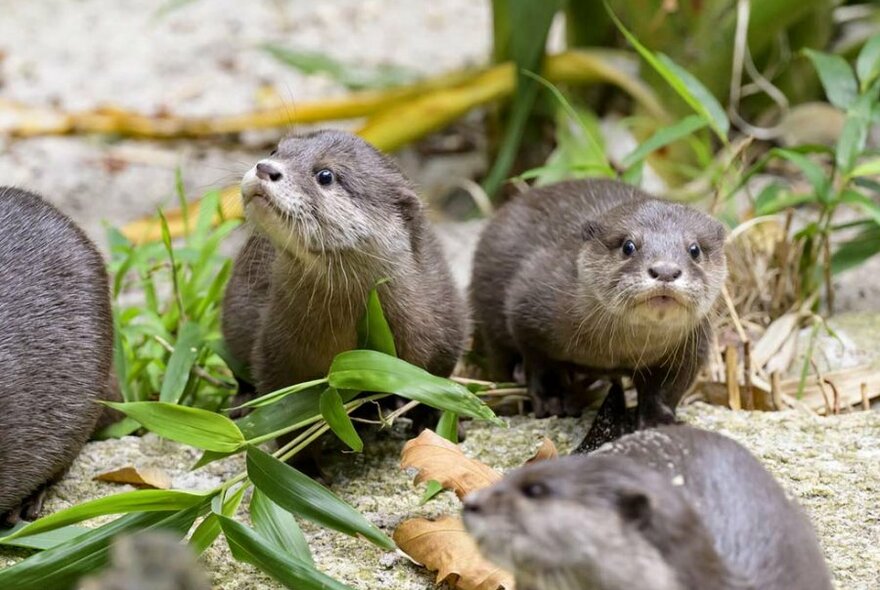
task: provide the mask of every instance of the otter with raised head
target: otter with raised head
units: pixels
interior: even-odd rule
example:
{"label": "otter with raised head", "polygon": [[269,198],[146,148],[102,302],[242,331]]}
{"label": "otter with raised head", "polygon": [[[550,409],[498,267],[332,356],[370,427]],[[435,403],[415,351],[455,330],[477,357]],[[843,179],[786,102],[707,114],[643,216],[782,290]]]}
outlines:
{"label": "otter with raised head", "polygon": [[810,521],[761,464],[743,446],[721,435],[682,425],[672,425],[630,434],[590,454],[536,463],[512,472],[493,486],[465,497],[464,522],[485,557],[514,574],[517,590],[831,590],[830,576]]}
{"label": "otter with raised head", "polygon": [[0,187],[0,519],[11,525],[22,518],[31,519],[38,515],[47,486],[63,475],[92,433],[102,409],[96,401],[107,398],[111,389],[112,327],[109,281],[101,255],[86,235],[67,217],[37,195],[13,188]]}
{"label": "otter with raised head", "polygon": [[[471,296],[480,339],[487,355],[493,380],[511,379],[516,364],[522,363],[537,417],[565,413],[564,395],[576,375],[592,379],[632,377],[638,393],[638,428],[674,421],[675,406],[696,377],[705,356],[711,327],[707,316],[714,306],[726,276],[723,226],[711,217],[686,206],[654,198],[632,186],[609,180],[578,180],[533,189],[504,205],[484,229],[474,256]],[[604,402],[584,445],[592,449],[630,429],[622,389],[615,387]]]}
{"label": "otter with raised head", "polygon": [[384,313],[394,336],[398,356],[437,375],[450,375],[464,346],[465,312],[439,245],[427,221],[422,204],[399,168],[368,143],[349,133],[328,130],[288,138],[243,177],[242,192],[246,215],[254,231],[236,261],[223,305],[223,333],[233,355],[250,364],[258,393],[265,393],[299,382],[325,376],[336,354],[357,347],[357,325],[364,312],[369,292],[377,284]]}

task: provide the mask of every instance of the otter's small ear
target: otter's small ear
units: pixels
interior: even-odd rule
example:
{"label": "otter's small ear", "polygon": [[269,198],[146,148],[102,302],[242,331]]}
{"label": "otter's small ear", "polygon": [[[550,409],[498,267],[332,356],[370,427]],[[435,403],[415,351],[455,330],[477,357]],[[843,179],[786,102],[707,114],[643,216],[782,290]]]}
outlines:
{"label": "otter's small ear", "polygon": [[626,521],[632,523],[639,528],[644,528],[650,523],[651,515],[651,505],[650,500],[645,494],[637,492],[629,492],[622,495],[618,500],[618,509],[622,518]]}
{"label": "otter's small ear", "polygon": [[414,253],[418,254],[421,248],[421,242],[424,230],[422,224],[424,213],[422,204],[416,193],[407,187],[398,191],[396,195],[396,205],[400,213],[401,218],[406,226],[410,234],[411,248]]}
{"label": "otter's small ear", "polygon": [[585,240],[591,240],[599,237],[604,229],[601,223],[593,220],[589,220],[583,224],[581,231],[582,239]]}

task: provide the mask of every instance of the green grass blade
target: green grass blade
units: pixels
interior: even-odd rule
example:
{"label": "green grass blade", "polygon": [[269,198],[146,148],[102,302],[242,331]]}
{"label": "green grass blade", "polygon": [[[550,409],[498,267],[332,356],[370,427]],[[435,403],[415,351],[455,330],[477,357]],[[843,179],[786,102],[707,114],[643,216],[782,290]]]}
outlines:
{"label": "green grass blade", "polygon": [[356,452],[362,452],[364,445],[344,407],[342,399],[338,391],[332,387],[327,387],[321,395],[319,401],[319,407],[323,417],[336,436],[352,449]]}
{"label": "green grass blade", "polygon": [[237,450],[246,442],[243,434],[232,420],[216,413],[200,409],[162,402],[143,402],[113,403],[107,402],[107,405],[122,412],[136,420],[148,429],[162,437],[206,450],[220,452],[232,452]]}
{"label": "green grass blade", "polygon": [[708,125],[706,119],[700,115],[691,115],[672,125],[660,129],[625,157],[622,161],[622,165],[627,169],[642,163],[648,155],[655,151],[692,134]]}
{"label": "green grass blade", "polygon": [[21,522],[17,526],[7,533],[7,536],[0,540],[0,545],[39,550],[46,550],[68,541],[92,530],[92,529],[85,527],[73,525],[59,528],[53,530],[24,537],[19,538],[14,534],[31,523]]}
{"label": "green grass blade", "polygon": [[856,61],[856,70],[863,93],[868,89],[880,75],[880,34],[876,34],[869,39],[862,48]]}
{"label": "green grass blade", "polygon": [[872,124],[872,115],[880,93],[880,82],[878,82],[858,99],[848,112],[844,127],[838,140],[835,158],[836,165],[839,173],[845,176],[849,175],[859,157],[865,149],[869,130]]}
{"label": "green grass blade", "polygon": [[265,539],[276,544],[279,549],[309,564],[314,565],[314,561],[307,542],[299,526],[294,517],[271,500],[259,490],[255,489],[249,506],[251,518],[255,529]]}
{"label": "green grass blade", "polygon": [[359,322],[358,331],[359,348],[374,350],[396,357],[397,353],[392,332],[384,315],[377,288],[373,288],[370,292],[364,314]]}
{"label": "green grass blade", "polygon": [[812,62],[818,74],[828,99],[833,105],[842,110],[848,110],[855,102],[858,95],[858,85],[852,69],[845,59],[838,55],[828,54],[805,48],[804,52]]}
{"label": "green grass blade", "polygon": [[323,378],[304,382],[283,388],[269,393],[249,401],[238,407],[243,408],[258,408],[274,404],[291,395],[300,393],[309,389],[316,388],[327,383],[327,378]]}
{"label": "green grass blade", "polygon": [[401,360],[378,352],[365,350],[356,350],[342,353],[336,356],[331,366],[328,379],[331,386],[341,390],[367,391],[392,393],[421,402],[436,408],[479,419],[499,422],[490,408],[465,387],[450,380],[435,376],[420,368]]}
{"label": "green grass blade", "polygon": [[178,337],[168,363],[167,369],[160,393],[160,401],[174,404],[178,403],[190,378],[190,374],[200,351],[202,336],[201,328],[197,323],[188,321],[183,324],[178,333]]}
{"label": "green grass blade", "polygon": [[[189,541],[189,545],[197,555],[201,555],[208,547],[210,547],[219,535],[221,530],[218,514],[211,512],[202,521],[192,534]],[[230,517],[234,515],[240,504],[245,492],[251,485],[241,485],[237,490],[229,495],[223,503],[221,509],[221,515]]]}
{"label": "green grass blade", "polygon": [[829,199],[830,185],[829,180],[823,168],[799,152],[788,149],[775,148],[771,150],[770,154],[787,160],[796,166],[802,171],[815,192],[816,197],[818,202],[825,202]]}
{"label": "green grass blade", "polygon": [[275,503],[290,512],[329,528],[354,536],[361,535],[383,549],[391,550],[395,548],[393,541],[366,519],[362,514],[321,485],[302,473],[255,447],[249,446],[247,450],[247,471],[249,477],[256,487]]}
{"label": "green grass blade", "polygon": [[203,503],[178,512],[139,512],[123,516],[109,523],[34,555],[14,565],[0,571],[0,588],[20,590],[65,590],[72,587],[79,577],[95,570],[107,563],[109,545],[113,538],[121,533],[144,530],[159,529],[172,531],[182,536],[188,531],[195,519],[209,508],[209,502],[206,498]]}
{"label": "green grass blade", "polygon": [[206,495],[172,490],[153,490],[145,489],[117,494],[85,502],[43,517],[7,536],[0,538],[0,545],[11,540],[49,531],[104,515],[134,512],[163,511],[170,511],[186,509],[204,500]]}
{"label": "green grass blade", "polygon": [[698,79],[671,60],[668,56],[661,54],[656,55],[640,43],[637,39],[621,22],[605,0],[606,9],[616,26],[629,42],[643,58],[697,114],[703,117],[711,127],[722,142],[727,143],[727,135],[729,131],[730,124],[723,108],[718,101]]}
{"label": "green grass blade", "polygon": [[252,564],[292,590],[354,590],[317,570],[311,564],[284,553],[273,543],[266,540],[255,531],[227,517],[218,516],[220,523],[233,556],[238,560]]}

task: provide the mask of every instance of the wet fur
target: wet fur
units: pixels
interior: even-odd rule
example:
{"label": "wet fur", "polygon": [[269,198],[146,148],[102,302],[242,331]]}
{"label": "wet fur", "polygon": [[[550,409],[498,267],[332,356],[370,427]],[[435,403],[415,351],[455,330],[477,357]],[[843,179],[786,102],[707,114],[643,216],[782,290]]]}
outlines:
{"label": "wet fur", "polygon": [[[437,375],[450,375],[462,350],[465,336],[465,311],[438,243],[425,217],[423,206],[399,169],[386,157],[354,135],[336,131],[323,131],[282,141],[276,153],[267,160],[285,175],[279,182],[257,190],[274,191],[268,209],[260,198],[245,207],[254,232],[236,260],[223,308],[223,331],[233,355],[250,363],[260,394],[326,374],[334,355],[357,346],[356,325],[363,314],[370,289],[380,281],[379,294],[400,357]],[[321,168],[333,169],[337,182],[327,190],[318,186],[313,175]]]}
{"label": "wet fur", "polygon": [[[538,463],[508,474],[500,483],[466,498],[465,523],[486,556],[515,574],[517,588],[532,590],[622,590],[632,588],[659,590],[831,590],[830,576],[812,526],[800,508],[788,498],[775,480],[746,449],[725,436],[677,424],[628,435],[588,456],[575,456]],[[538,485],[538,495],[527,491]]]}
{"label": "wet fur", "polygon": [[0,188],[0,387],[0,516],[17,507],[27,498],[64,473],[93,431],[102,407],[95,401],[106,397],[111,386],[112,325],[109,284],[103,261],[96,247],[71,220],[36,195],[12,188]]}
{"label": "wet fur", "polygon": [[[638,424],[642,427],[672,421],[676,404],[695,378],[706,354],[710,328],[708,319],[726,275],[723,247],[724,229],[719,222],[691,208],[656,199],[629,185],[607,180],[586,180],[566,182],[531,190],[502,207],[484,231],[475,254],[471,293],[477,329],[490,363],[491,379],[510,380],[517,363],[523,363],[538,417],[559,412],[560,402],[572,375],[579,373],[592,378],[632,376],[639,394]],[[634,302],[652,287],[646,278],[647,266],[656,260],[673,261],[685,270],[674,292],[687,303],[688,311],[659,322],[644,317]],[[637,254],[626,260],[620,253],[620,244],[630,238],[638,245]],[[694,240],[703,249],[699,261],[689,259],[686,247]],[[600,420],[611,421],[610,427],[620,426],[622,416],[610,416],[608,407]],[[614,436],[609,434],[591,442],[596,446]]]}

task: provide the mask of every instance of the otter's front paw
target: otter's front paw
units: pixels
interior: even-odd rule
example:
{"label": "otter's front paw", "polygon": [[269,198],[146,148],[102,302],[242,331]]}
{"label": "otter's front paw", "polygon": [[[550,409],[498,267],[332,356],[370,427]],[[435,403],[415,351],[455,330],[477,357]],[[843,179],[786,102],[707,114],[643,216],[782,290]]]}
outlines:
{"label": "otter's front paw", "polygon": [[23,520],[31,521],[36,519],[42,510],[45,499],[47,494],[48,484],[42,486],[30,496],[22,501],[20,505],[10,510],[4,515],[2,515],[2,521],[0,521],[0,526],[10,527],[14,526]]}

